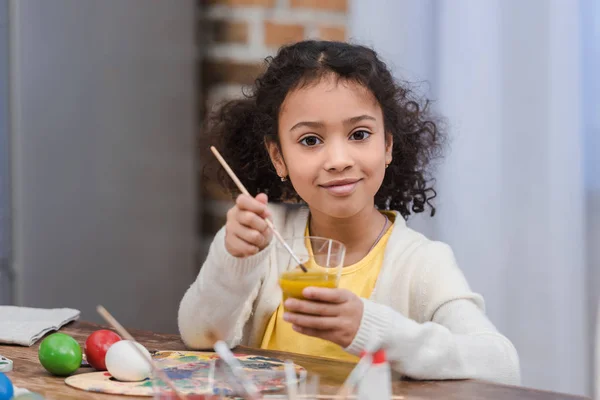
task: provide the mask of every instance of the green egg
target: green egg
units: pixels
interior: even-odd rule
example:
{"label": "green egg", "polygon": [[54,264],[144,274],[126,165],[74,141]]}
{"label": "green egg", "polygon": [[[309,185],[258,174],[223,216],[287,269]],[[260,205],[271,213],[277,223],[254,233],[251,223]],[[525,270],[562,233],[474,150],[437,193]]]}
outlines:
{"label": "green egg", "polygon": [[67,376],[71,374],[80,367],[82,359],[82,354],[81,347],[73,337],[59,332],[51,335],[44,339],[40,345],[38,353],[39,360],[43,367],[53,375],[62,376]]}

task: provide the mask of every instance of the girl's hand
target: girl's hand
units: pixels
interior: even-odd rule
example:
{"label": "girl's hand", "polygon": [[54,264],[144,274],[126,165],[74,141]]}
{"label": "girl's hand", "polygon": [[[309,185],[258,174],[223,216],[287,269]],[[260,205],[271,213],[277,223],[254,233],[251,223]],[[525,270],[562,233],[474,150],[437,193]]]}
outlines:
{"label": "girl's hand", "polygon": [[267,246],[271,240],[272,234],[265,220],[271,216],[266,206],[268,201],[266,194],[259,194],[255,198],[242,194],[237,197],[235,206],[228,211],[227,216],[225,242],[225,246],[227,250],[232,256],[243,258],[256,254]]}
{"label": "girl's hand", "polygon": [[285,303],[286,311],[284,315],[284,320],[293,324],[293,330],[306,335],[321,338],[337,344],[344,348],[349,346],[354,339],[361,323],[364,305],[358,296],[346,289],[336,289],[312,287],[303,289],[303,296],[308,300],[303,300],[292,298],[287,299]]}

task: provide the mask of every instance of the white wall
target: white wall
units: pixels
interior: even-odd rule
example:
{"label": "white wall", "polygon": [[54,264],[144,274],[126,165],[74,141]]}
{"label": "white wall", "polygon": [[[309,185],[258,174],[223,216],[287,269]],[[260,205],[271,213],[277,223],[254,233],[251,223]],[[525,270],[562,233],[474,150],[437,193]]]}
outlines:
{"label": "white wall", "polygon": [[13,171],[15,263],[17,274],[17,303],[28,306],[51,307],[67,306],[82,309],[82,319],[99,320],[94,307],[102,303],[125,325],[175,332],[177,305],[185,290],[195,277],[196,215],[195,135],[197,126],[196,89],[196,2],[192,0],[172,2],[136,0],[81,1],[77,0],[13,0],[13,76]]}
{"label": "white wall", "polygon": [[8,22],[8,0],[0,0],[0,304],[11,304],[13,300],[12,291],[12,271],[9,264],[11,242],[10,227],[10,190],[9,182],[10,178],[9,163],[9,124],[8,120],[9,112],[9,65],[8,58],[9,50],[8,46],[9,42],[8,35],[9,31]]}

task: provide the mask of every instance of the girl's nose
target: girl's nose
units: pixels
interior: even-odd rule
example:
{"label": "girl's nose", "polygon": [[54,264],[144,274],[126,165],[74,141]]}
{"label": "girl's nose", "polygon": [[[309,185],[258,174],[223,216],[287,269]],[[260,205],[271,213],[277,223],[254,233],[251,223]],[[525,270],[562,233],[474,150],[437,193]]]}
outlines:
{"label": "girl's nose", "polygon": [[324,169],[331,171],[337,171],[341,172],[353,166],[355,163],[353,156],[346,141],[336,141],[334,142],[330,142],[327,144],[326,159],[324,165]]}

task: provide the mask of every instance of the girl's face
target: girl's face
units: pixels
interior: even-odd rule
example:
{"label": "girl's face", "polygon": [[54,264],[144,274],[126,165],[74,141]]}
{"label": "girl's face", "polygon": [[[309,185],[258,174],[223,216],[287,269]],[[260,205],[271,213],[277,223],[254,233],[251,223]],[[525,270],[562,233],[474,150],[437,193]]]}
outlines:
{"label": "girl's face", "polygon": [[278,129],[281,151],[272,142],[268,147],[271,158],[279,176],[288,178],[298,194],[310,207],[313,212],[317,211],[336,218],[348,218],[367,208],[373,208],[375,195],[381,186],[385,173],[385,165],[391,163],[392,137],[385,134],[382,109],[370,91],[357,83],[337,79],[333,76],[325,76],[320,82],[291,91],[284,100],[279,116]]}

